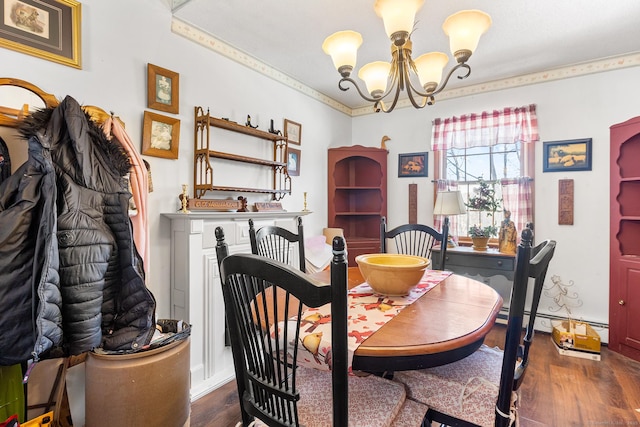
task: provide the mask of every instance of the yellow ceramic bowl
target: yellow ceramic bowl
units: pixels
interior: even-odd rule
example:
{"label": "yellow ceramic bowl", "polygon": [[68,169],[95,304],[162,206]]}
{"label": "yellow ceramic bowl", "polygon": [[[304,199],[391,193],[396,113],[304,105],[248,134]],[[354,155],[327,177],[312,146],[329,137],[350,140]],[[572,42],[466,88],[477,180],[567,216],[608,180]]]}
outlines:
{"label": "yellow ceramic bowl", "polygon": [[362,274],[366,281],[376,292],[387,295],[394,296],[398,296],[407,295],[413,286],[418,284],[431,260],[422,257],[398,254],[384,254],[365,254],[357,256],[355,259]]}

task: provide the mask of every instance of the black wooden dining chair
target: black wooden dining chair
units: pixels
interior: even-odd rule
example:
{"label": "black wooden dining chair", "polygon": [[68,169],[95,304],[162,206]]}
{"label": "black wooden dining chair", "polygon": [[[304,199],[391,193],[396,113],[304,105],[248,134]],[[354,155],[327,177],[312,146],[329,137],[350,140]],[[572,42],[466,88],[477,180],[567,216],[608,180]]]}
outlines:
{"label": "black wooden dining chair", "polygon": [[289,265],[293,265],[296,256],[298,257],[299,271],[306,272],[306,263],[304,245],[304,235],[303,231],[302,218],[298,216],[297,221],[297,234],[281,227],[272,225],[264,226],[256,230],[252,219],[249,219],[249,233],[252,253],[278,260]]}
{"label": "black wooden dining chair", "polygon": [[[361,377],[348,375],[347,312],[347,264],[344,238],[336,237],[333,241],[333,259],[331,263],[331,283],[322,283],[282,262],[254,254],[237,254],[229,255],[222,228],[218,227],[215,232],[217,240],[216,250],[229,329],[243,425],[247,426],[257,419],[269,426],[378,426],[420,425],[427,409],[424,405],[406,400],[404,385],[374,376]],[[331,302],[331,372],[310,368],[297,367],[298,355],[309,351],[297,345],[300,341],[300,328],[305,327],[302,318],[303,307],[318,307]],[[396,416],[402,417],[402,424],[393,424]]]}
{"label": "black wooden dining chair", "polygon": [[387,230],[386,218],[382,216],[380,226],[380,244],[382,253],[388,252],[388,239],[393,239],[397,253],[418,256],[431,259],[432,254],[432,250],[435,244],[439,242],[441,247],[439,263],[437,265],[441,271],[445,269],[446,252],[448,236],[448,226],[444,225],[442,234],[430,226],[419,224],[407,224],[401,225],[391,230]]}
{"label": "black wooden dining chair", "polygon": [[[541,292],[549,264],[554,254],[556,241],[548,240],[531,249],[533,234],[532,230],[528,228],[522,231],[522,238],[517,250],[515,275],[510,304],[504,351],[483,345],[469,357],[450,364],[418,371],[397,372],[394,379],[405,384],[410,398],[430,406],[425,420],[428,424],[433,421],[452,426],[494,426],[505,427],[513,424],[517,416],[517,391],[522,383],[529,360],[529,350],[534,334],[534,324]],[[533,297],[526,331],[522,340],[523,319],[529,278],[534,278]]]}

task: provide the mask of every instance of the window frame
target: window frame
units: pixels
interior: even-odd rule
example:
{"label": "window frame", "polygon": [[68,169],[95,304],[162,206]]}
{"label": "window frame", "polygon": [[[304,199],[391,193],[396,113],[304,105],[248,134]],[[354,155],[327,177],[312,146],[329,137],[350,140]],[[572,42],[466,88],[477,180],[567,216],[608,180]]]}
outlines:
{"label": "window frame", "polygon": [[[531,143],[521,143],[521,176],[528,177],[533,181],[535,180],[535,146],[532,141]],[[446,164],[446,150],[437,150],[433,151],[434,157],[434,206],[437,195],[438,182],[442,179],[447,179],[443,177],[442,169]],[[472,246],[472,240],[468,235],[458,236],[458,244],[462,246]],[[535,186],[531,185],[531,190],[532,217],[535,221]],[[498,246],[498,238],[492,237],[489,241],[488,246],[495,248]],[[467,183],[470,181],[458,181],[461,183]]]}

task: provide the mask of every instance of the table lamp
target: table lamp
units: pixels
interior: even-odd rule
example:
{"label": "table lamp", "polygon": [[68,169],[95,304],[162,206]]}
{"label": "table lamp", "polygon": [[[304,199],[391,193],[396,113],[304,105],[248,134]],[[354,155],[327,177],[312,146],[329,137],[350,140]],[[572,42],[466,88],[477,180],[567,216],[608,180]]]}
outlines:
{"label": "table lamp", "polygon": [[447,244],[448,248],[457,246],[448,233],[449,225],[449,220],[448,216],[466,213],[466,208],[463,201],[461,192],[457,190],[453,191],[438,191],[436,201],[434,208],[434,215],[445,215],[442,233],[443,232],[447,231],[448,239]]}

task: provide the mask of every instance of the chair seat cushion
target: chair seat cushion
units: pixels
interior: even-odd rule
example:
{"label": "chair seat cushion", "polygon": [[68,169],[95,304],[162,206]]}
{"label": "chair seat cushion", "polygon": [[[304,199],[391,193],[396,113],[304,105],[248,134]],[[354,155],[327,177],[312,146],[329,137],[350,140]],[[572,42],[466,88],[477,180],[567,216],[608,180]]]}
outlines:
{"label": "chair seat cushion", "polygon": [[[393,379],[406,385],[408,398],[422,403],[434,410],[465,421],[482,426],[493,426],[495,419],[495,407],[498,395],[500,377],[503,355],[501,350],[488,347],[484,345],[473,354],[456,362],[433,368],[423,370],[396,372]],[[515,419],[515,402],[516,396],[515,391],[512,397],[512,419]]]}
{"label": "chair seat cushion", "polygon": [[[349,426],[358,427],[389,427],[401,410],[406,396],[405,389],[402,384],[371,375],[366,377],[348,376],[349,397]],[[306,427],[324,427],[332,425],[332,384],[331,373],[310,368],[297,368],[297,384],[300,394],[300,400],[298,404],[300,423]]]}
{"label": "chair seat cushion", "polygon": [[406,399],[400,410],[400,411],[396,418],[392,421],[391,427],[421,427],[428,408],[428,407],[421,403],[410,399]]}

